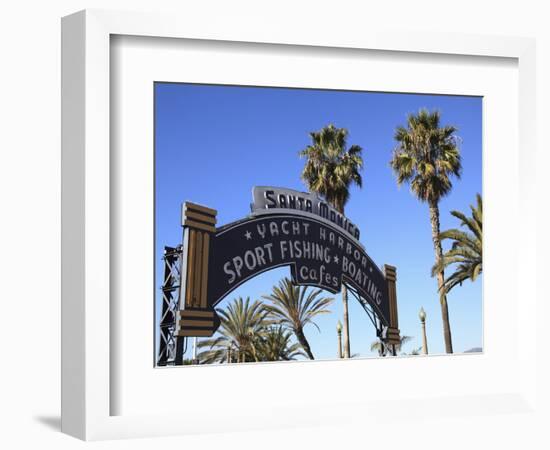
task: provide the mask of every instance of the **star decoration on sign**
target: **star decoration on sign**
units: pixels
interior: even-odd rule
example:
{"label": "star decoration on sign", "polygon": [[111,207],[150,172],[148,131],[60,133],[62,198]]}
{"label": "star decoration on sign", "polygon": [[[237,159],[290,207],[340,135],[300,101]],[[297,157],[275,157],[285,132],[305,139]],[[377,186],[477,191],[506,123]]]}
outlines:
{"label": "star decoration on sign", "polygon": [[245,233],[245,236],[247,240],[248,240],[252,239],[252,235],[250,231],[247,230]]}
{"label": "star decoration on sign", "polygon": [[334,257],[334,261],[337,265],[339,261],[339,260],[338,256],[335,255]]}

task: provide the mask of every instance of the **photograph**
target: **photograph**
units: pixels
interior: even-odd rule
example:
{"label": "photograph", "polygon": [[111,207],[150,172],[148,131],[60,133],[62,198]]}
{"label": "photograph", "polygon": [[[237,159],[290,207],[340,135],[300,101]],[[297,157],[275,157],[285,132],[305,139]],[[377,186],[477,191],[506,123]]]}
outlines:
{"label": "photograph", "polygon": [[473,96],[163,82],[154,82],[154,258],[155,367],[422,356],[483,353],[483,231],[482,153],[483,97]]}

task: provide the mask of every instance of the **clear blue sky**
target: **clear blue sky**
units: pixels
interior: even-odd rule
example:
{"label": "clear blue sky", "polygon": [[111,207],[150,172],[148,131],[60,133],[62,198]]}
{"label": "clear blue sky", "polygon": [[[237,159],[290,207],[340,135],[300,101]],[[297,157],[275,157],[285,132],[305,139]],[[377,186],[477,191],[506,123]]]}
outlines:
{"label": "clear blue sky", "polygon": [[[407,186],[397,187],[389,162],[394,145],[393,137],[395,126],[405,123],[407,114],[423,107],[441,110],[443,124],[454,124],[462,141],[463,177],[454,181],[453,192],[440,203],[442,229],[457,227],[459,222],[448,213],[452,210],[468,211],[482,187],[482,98],[469,97],[223,86],[157,83],[155,87],[156,113],[156,270],[157,306],[161,299],[163,245],[174,246],[181,242],[180,204],[187,200],[218,209],[218,226],[242,218],[250,212],[251,190],[254,185],[271,185],[306,191],[299,175],[305,162],[297,154],[310,143],[309,133],[330,123],[349,130],[348,144],[358,144],[364,149],[363,189],[352,188],[350,200],[346,206],[346,215],[361,228],[361,240],[372,259],[380,266],[385,263],[397,266],[397,288],[400,330],[415,339],[402,350],[408,351],[421,345],[418,311],[422,305],[427,313],[427,330],[430,353],[444,353],[444,345],[436,279],[429,277],[434,258],[428,208],[413,197]],[[455,353],[482,346],[482,278],[473,283],[468,282],[450,292],[448,300]],[[317,359],[336,358],[336,323],[342,316],[341,298],[338,294],[332,306],[332,313],[317,319],[321,334],[312,325],[304,331]],[[376,339],[374,328],[359,304],[350,297],[350,329],[352,353],[371,357],[370,344]],[[233,292],[219,306],[238,296],[260,299],[280,279],[290,273],[286,267],[260,275]]]}

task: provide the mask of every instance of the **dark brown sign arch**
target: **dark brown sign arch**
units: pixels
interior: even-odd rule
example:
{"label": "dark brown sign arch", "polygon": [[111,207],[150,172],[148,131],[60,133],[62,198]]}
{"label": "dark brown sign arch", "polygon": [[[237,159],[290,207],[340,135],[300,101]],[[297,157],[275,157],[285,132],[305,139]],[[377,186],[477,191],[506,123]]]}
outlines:
{"label": "dark brown sign arch", "polygon": [[[221,324],[215,310],[216,305],[235,289],[248,280],[264,272],[278,267],[289,266],[293,284],[320,287],[332,293],[340,292],[343,283],[354,294],[368,313],[377,330],[378,336],[391,346],[399,343],[399,334],[395,283],[396,272],[394,267],[385,265],[383,271],[373,262],[357,239],[360,232],[354,227],[341,228],[342,219],[332,220],[330,215],[315,214],[306,199],[304,209],[275,207],[255,209],[253,204],[251,215],[244,219],[216,228],[216,210],[188,202],[184,203],[182,210],[183,242],[181,249],[181,275],[178,308],[175,318],[174,337],[190,337],[211,336]],[[269,200],[278,197],[273,189],[261,188]],[[296,191],[278,189],[287,196]],[[304,197],[312,194],[296,193]],[[320,199],[313,197],[313,204]],[[321,206],[318,211],[325,211]]]}

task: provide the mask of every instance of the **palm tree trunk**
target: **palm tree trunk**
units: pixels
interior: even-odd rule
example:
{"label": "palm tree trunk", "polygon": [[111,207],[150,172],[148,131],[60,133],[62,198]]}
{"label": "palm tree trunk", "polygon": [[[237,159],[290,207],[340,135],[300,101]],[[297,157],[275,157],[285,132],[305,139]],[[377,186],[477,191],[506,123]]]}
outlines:
{"label": "palm tree trunk", "polygon": [[342,283],[342,288],[341,293],[342,291],[343,313],[343,321],[344,349],[344,358],[350,358],[351,353],[350,348],[349,325],[348,300],[347,287]]}
{"label": "palm tree trunk", "polygon": [[259,360],[257,356],[256,348],[254,344],[255,343],[251,343],[252,352],[255,362],[259,362]]}
{"label": "palm tree trunk", "polygon": [[[437,274],[438,288],[440,299],[441,310],[446,353],[453,353],[451,331],[450,327],[448,307],[446,295],[444,288],[444,272],[442,268],[441,271]],[[438,203],[430,200],[429,205],[430,218],[432,230],[432,237],[435,254],[435,262],[438,266],[443,257],[443,254],[440,237],[439,239],[440,229],[439,212]]]}
{"label": "palm tree trunk", "polygon": [[[349,320],[348,303],[348,295],[347,288],[343,283],[341,288],[343,307],[343,325],[344,347],[344,358],[350,358],[351,353],[350,348]],[[337,211],[343,215],[344,215],[344,206],[342,202],[337,202],[334,206]]]}
{"label": "palm tree trunk", "polygon": [[294,332],[298,341],[310,359],[313,360],[315,359],[311,351],[311,349],[307,340],[303,332],[302,328],[298,328],[294,330]]}

